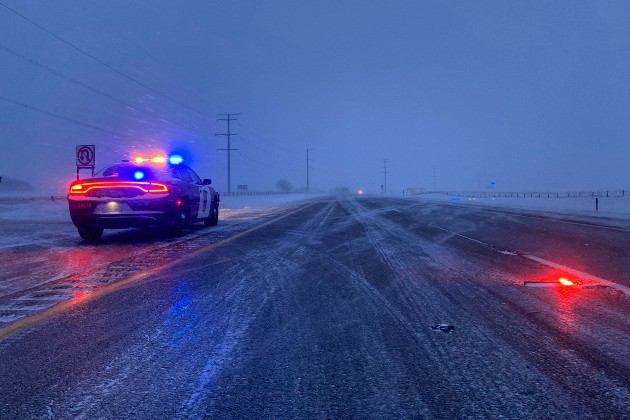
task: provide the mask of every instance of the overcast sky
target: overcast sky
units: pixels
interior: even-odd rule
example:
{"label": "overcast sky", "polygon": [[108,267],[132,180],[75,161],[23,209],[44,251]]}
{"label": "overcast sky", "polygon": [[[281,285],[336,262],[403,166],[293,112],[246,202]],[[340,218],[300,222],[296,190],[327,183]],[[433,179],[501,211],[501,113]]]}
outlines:
{"label": "overcast sky", "polygon": [[[419,1],[312,1],[0,0],[27,18],[149,88],[142,87],[64,43],[0,4],[0,175],[25,179],[41,189],[64,190],[75,175],[74,149],[77,144],[96,144],[97,168],[138,154],[184,148],[191,153],[191,166],[203,177],[211,177],[221,191],[227,188],[227,155],[216,150],[225,147],[225,123],[215,121],[218,113],[242,113],[232,130],[241,134],[232,141],[232,188],[243,183],[255,190],[273,189],[278,179],[287,179],[296,187],[306,186],[306,148],[311,148],[311,186],[327,190],[339,185],[378,194],[384,181],[383,159],[387,159],[387,192],[400,195],[405,187],[434,187],[439,189],[470,190],[486,189],[493,180],[500,190],[594,190],[630,187],[630,3],[626,1]],[[9,99],[76,121],[70,122],[5,101]]]}

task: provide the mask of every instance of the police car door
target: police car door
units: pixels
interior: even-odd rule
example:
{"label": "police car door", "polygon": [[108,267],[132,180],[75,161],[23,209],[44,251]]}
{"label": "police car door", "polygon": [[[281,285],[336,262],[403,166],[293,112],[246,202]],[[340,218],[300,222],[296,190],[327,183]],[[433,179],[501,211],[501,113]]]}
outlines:
{"label": "police car door", "polygon": [[210,215],[212,202],[211,204],[212,197],[210,185],[202,185],[202,181],[198,175],[191,169],[187,168],[188,171],[191,177],[198,185],[198,195],[199,197],[197,219],[207,219]]}

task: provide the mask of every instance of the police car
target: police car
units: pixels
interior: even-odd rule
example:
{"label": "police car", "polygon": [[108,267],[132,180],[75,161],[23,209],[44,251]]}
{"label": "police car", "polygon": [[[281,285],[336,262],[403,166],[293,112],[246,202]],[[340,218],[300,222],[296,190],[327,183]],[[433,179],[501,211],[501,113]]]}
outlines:
{"label": "police car", "polygon": [[98,172],[94,178],[79,180],[72,183],[69,189],[68,200],[71,219],[83,239],[91,241],[98,240],[105,229],[115,229],[159,225],[180,233],[184,226],[196,222],[203,221],[208,227],[218,224],[220,195],[210,186],[211,179],[202,179],[189,167],[184,164],[181,156],[173,155],[167,158],[161,156],[149,158],[140,157],[109,166]]}

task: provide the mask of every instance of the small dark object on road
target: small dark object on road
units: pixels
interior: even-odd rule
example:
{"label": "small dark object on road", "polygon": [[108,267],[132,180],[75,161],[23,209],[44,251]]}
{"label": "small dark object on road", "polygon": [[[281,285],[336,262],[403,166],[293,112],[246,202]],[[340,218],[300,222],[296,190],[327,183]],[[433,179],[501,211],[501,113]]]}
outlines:
{"label": "small dark object on road", "polygon": [[436,331],[441,331],[445,333],[453,333],[455,329],[456,328],[452,325],[448,324],[440,324],[433,326],[429,325],[430,328]]}

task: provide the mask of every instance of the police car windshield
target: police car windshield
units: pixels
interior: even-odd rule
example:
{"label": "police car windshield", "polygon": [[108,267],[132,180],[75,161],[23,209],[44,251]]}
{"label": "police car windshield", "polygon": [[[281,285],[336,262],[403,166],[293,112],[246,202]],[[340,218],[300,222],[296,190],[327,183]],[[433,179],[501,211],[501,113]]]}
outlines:
{"label": "police car windshield", "polygon": [[148,165],[139,165],[123,163],[110,166],[103,169],[96,174],[97,177],[112,177],[131,180],[154,180],[160,178],[170,178],[173,176],[165,169],[152,167]]}

